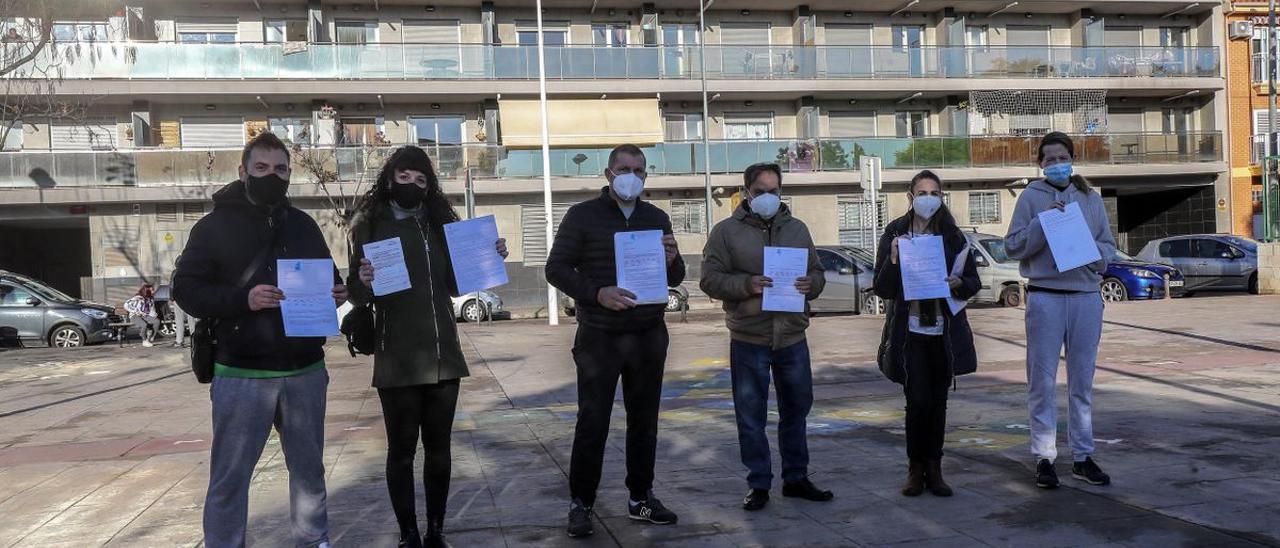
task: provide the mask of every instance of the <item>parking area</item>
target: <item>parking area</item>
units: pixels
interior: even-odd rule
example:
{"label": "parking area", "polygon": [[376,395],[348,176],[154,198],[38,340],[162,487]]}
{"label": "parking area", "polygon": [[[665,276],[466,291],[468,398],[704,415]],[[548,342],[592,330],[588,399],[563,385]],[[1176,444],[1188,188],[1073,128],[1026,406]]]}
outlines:
{"label": "parking area", "polygon": [[[602,523],[589,541],[571,541],[562,533],[576,397],[571,357],[572,322],[555,328],[533,319],[467,325],[461,331],[473,375],[464,382],[453,442],[454,477],[446,528],[454,546],[867,546],[906,543],[929,546],[1245,546],[1280,545],[1280,481],[1273,459],[1280,450],[1280,297],[1215,295],[1176,300],[1108,304],[1097,378],[1094,416],[1100,462],[1116,479],[1108,488],[1070,481],[1053,493],[1034,489],[1027,446],[1022,310],[980,306],[971,311],[980,361],[979,373],[961,378],[951,397],[946,466],[957,497],[905,499],[896,493],[905,472],[901,388],[883,379],[873,364],[882,319],[872,316],[821,316],[810,329],[816,402],[809,422],[813,480],[837,495],[825,505],[777,497],[765,511],[748,515],[740,509],[745,471],[738,459],[729,379],[727,335],[717,312],[693,311],[685,324],[670,315],[671,345],[664,386],[656,492],[682,519],[673,527],[640,526],[625,519],[622,405],[617,405],[598,506]],[[69,350],[28,348],[0,354],[0,546],[190,546],[198,543],[209,445],[208,388],[194,383],[178,349],[130,345]],[[326,449],[332,534],[337,545],[395,546],[397,535],[383,483],[384,436],[369,358],[352,359],[336,340],[329,346],[330,383]],[[253,546],[288,545],[287,473],[274,436],[258,468],[250,509]]]}

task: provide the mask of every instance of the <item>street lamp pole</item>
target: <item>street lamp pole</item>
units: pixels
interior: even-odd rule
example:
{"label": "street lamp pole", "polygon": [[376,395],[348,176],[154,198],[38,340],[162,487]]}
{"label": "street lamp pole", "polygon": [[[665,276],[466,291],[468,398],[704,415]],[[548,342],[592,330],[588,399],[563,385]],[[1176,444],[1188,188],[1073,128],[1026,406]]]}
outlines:
{"label": "street lamp pole", "polygon": [[702,120],[701,129],[703,148],[704,189],[705,193],[705,217],[704,230],[709,234],[713,220],[713,200],[710,164],[709,137],[709,125],[710,121],[705,49],[705,11],[715,0],[710,0],[704,4],[701,0],[699,0],[699,24],[697,45],[699,52],[699,72],[701,84],[702,106]]}
{"label": "street lamp pole", "polygon": [[[543,173],[543,188],[546,248],[549,253],[553,243],[555,234],[550,171],[548,117],[542,8],[542,0],[536,0],[537,49],[539,94],[539,102],[541,117],[541,138]],[[549,324],[555,326],[559,324],[558,314],[557,289],[548,282],[547,287],[547,299]]]}

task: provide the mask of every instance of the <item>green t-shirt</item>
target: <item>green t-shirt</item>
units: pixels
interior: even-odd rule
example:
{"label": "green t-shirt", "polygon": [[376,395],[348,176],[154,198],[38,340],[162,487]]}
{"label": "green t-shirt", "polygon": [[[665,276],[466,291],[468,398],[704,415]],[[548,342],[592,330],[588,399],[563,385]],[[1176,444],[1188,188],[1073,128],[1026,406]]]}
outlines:
{"label": "green t-shirt", "polygon": [[230,366],[220,363],[215,363],[214,374],[217,377],[246,378],[263,379],[289,377],[303,374],[322,369],[326,366],[323,359],[313,364],[299,369],[287,371],[278,371],[260,370],[241,368]]}

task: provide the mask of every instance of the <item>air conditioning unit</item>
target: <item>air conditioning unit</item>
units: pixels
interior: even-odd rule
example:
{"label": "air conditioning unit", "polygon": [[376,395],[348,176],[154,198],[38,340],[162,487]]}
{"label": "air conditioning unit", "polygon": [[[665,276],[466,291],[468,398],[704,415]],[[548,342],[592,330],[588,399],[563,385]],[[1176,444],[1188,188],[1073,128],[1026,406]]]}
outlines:
{"label": "air conditioning unit", "polygon": [[1251,21],[1232,21],[1229,26],[1229,37],[1232,39],[1247,39],[1252,38],[1254,25]]}

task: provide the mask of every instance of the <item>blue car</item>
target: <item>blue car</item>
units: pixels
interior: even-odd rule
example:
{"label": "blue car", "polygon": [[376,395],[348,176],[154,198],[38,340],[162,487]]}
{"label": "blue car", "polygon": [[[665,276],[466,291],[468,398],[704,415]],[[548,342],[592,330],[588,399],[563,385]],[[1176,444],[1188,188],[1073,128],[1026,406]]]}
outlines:
{"label": "blue car", "polygon": [[1165,277],[1168,277],[1172,297],[1182,297],[1185,291],[1185,282],[1183,274],[1172,266],[1142,261],[1122,252],[1118,251],[1104,274],[1100,289],[1104,301],[1113,302],[1147,299],[1160,299],[1165,297]]}

